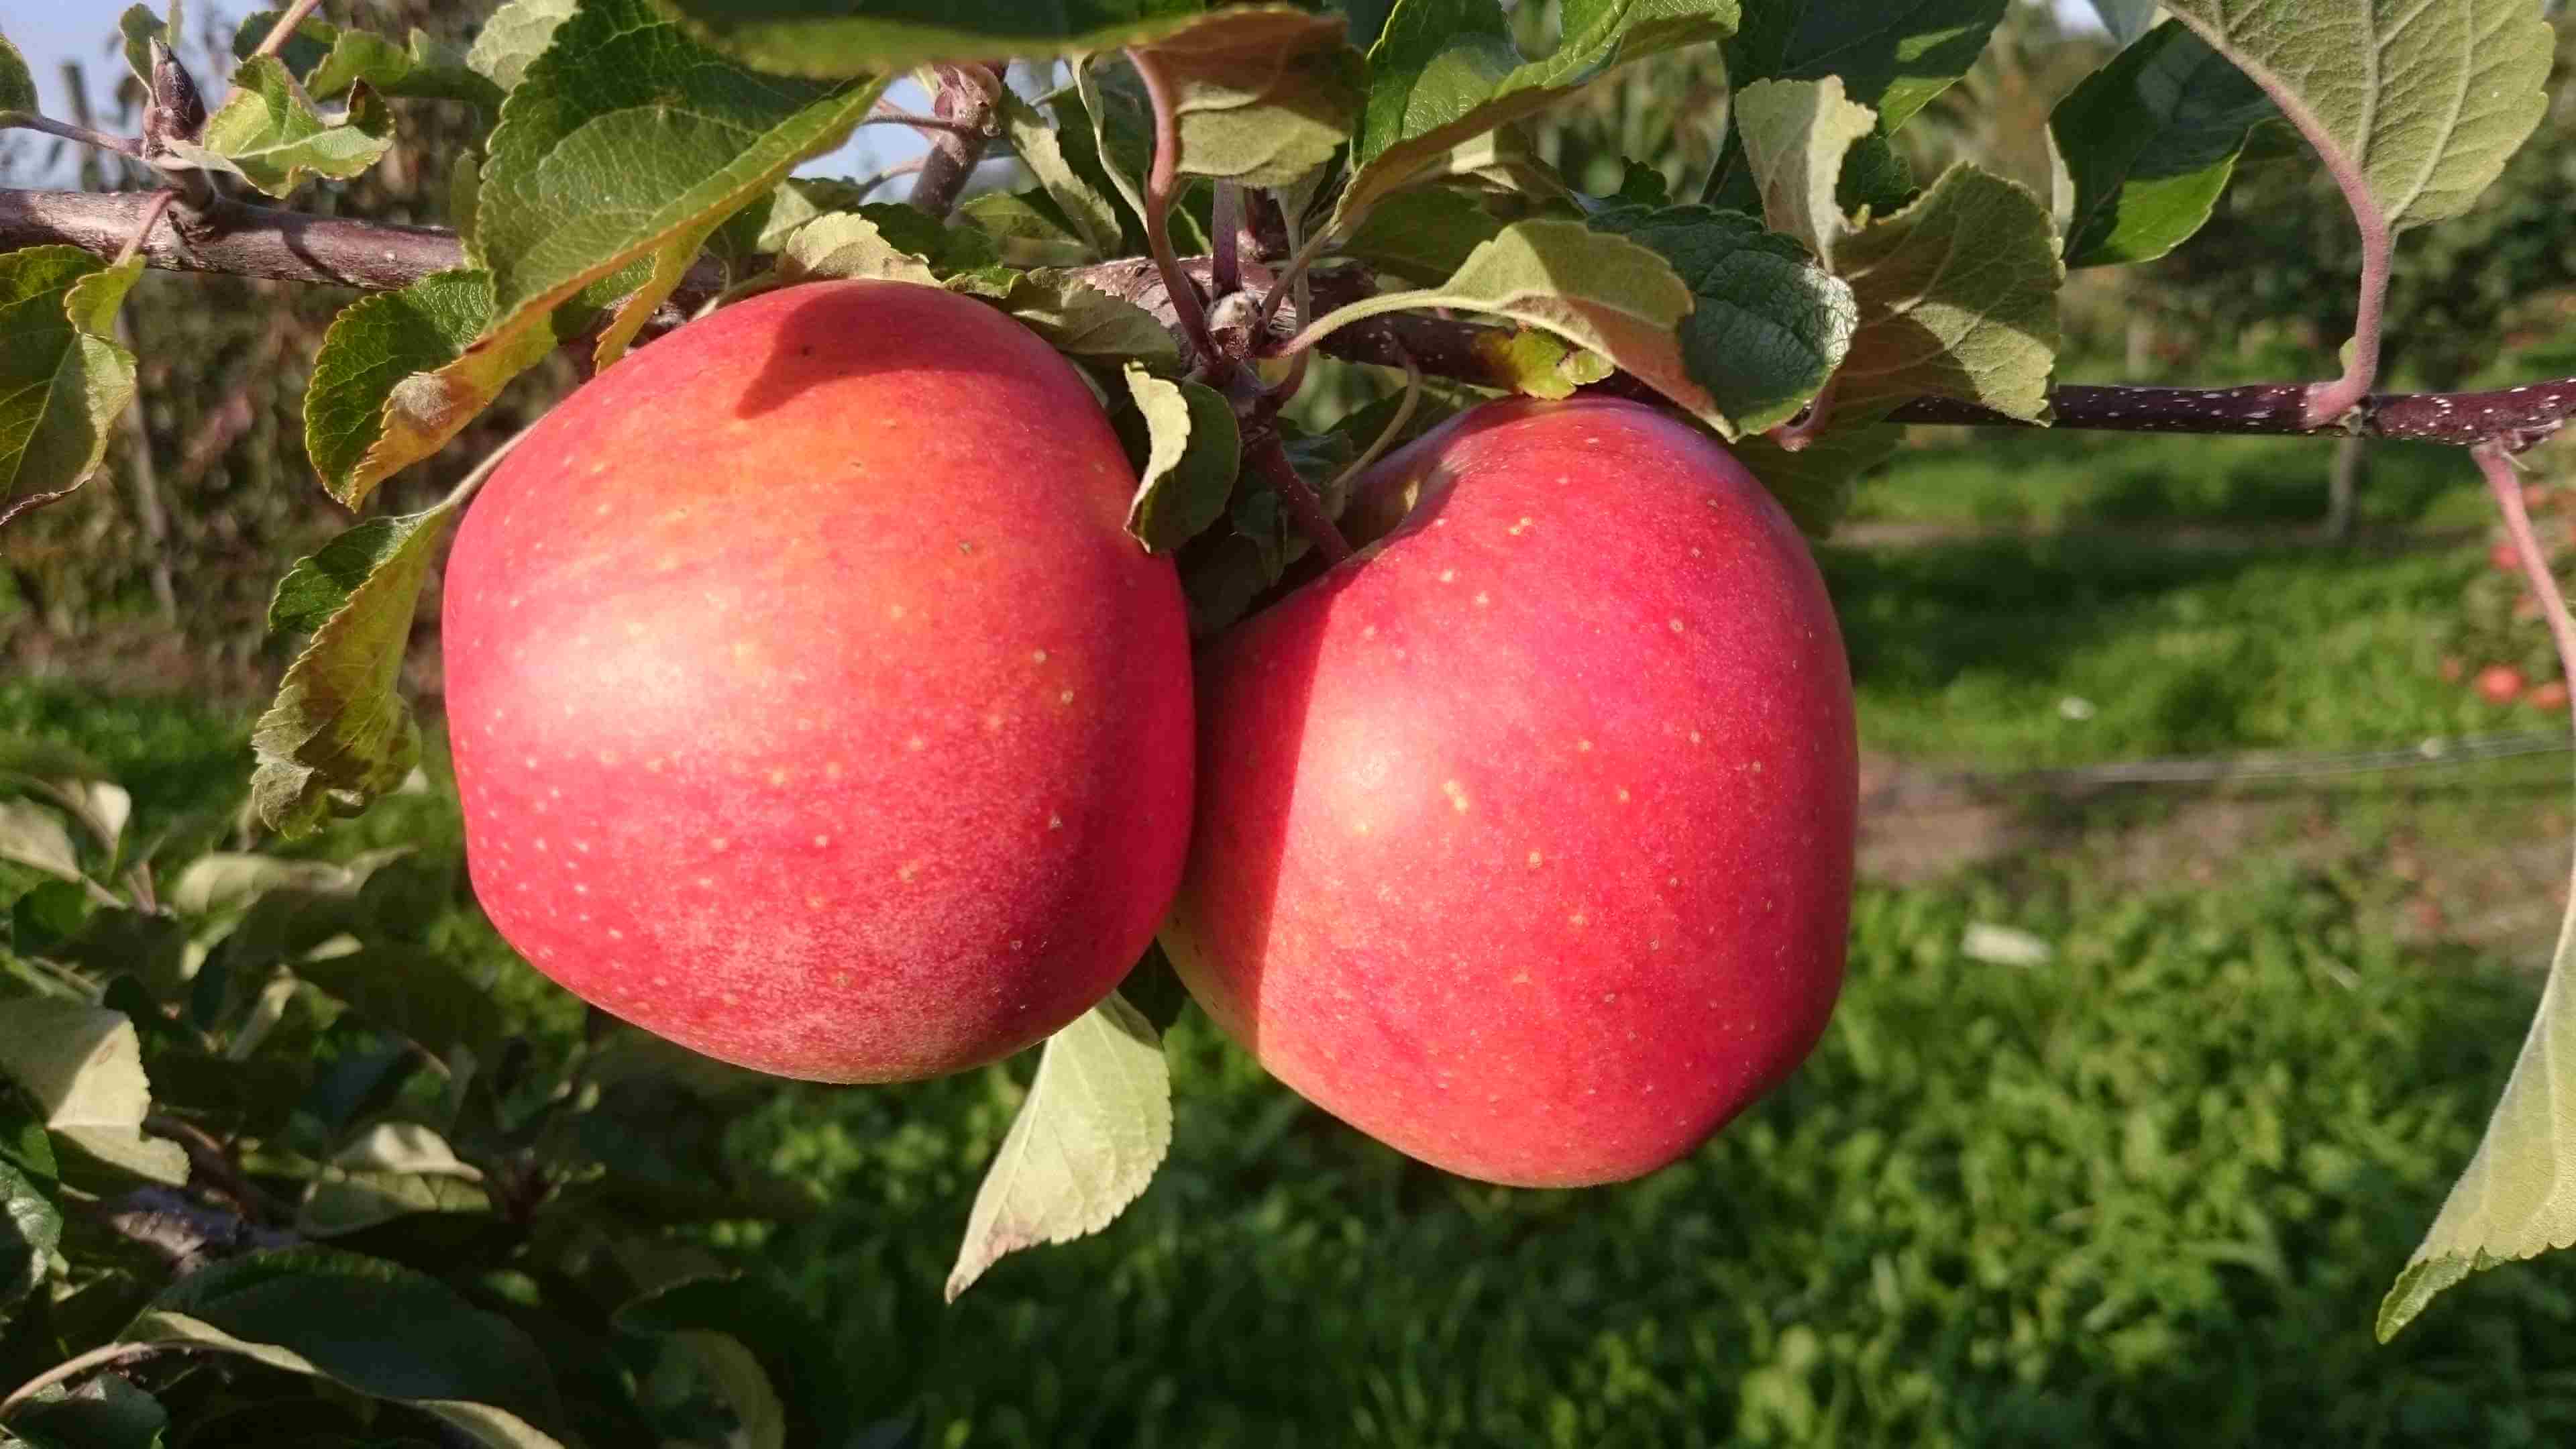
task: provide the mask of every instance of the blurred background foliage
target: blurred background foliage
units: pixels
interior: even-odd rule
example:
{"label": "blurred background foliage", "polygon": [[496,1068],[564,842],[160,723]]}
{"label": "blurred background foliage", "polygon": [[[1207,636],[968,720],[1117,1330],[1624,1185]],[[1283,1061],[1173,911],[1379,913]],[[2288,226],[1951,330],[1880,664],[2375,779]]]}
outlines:
{"label": "blurred background foliage", "polygon": [[[2563,1443],[2576,1431],[2576,1271],[2555,1260],[2475,1279],[2385,1350],[2370,1343],[2372,1309],[2471,1149],[2521,1034],[2567,877],[2564,758],[2191,793],[2012,786],[2016,770],[2163,755],[2370,748],[2434,737],[2564,729],[2563,718],[2483,698],[2441,670],[2493,569],[2475,472],[2448,450],[2382,445],[2335,541],[2326,443],[1920,430],[1821,558],[1842,615],[1861,698],[1871,816],[1846,1002],[1813,1064],[1689,1163],[1621,1190],[1518,1194],[1451,1181],[1359,1139],[1265,1080],[1193,1014],[1173,1033],[1179,1125],[1170,1165],[1136,1207],[1099,1238],[1006,1261],[952,1309],[936,1295],[977,1177],[1008,1122],[1026,1063],[895,1090],[763,1089],[719,1144],[729,1162],[802,1180],[829,1204],[806,1222],[705,1231],[814,1309],[859,1393],[947,1445]],[[87,494],[0,534],[0,730],[79,743],[135,790],[142,822],[224,813],[241,796],[249,715],[283,661],[260,616],[278,573],[345,523],[303,460],[299,403],[312,353],[343,294],[279,284],[153,274],[127,310],[145,368],[140,425]],[[2324,373],[2348,325],[2353,253],[2339,203],[2310,159],[2291,149],[2250,161],[2208,232],[2163,262],[2075,275],[2065,293],[2069,379],[2225,382]],[[2395,382],[2445,387],[2576,372],[2576,109],[2562,75],[2551,116],[2477,211],[2402,240],[2389,329]],[[2019,2],[1974,72],[1904,133],[1919,176],[1969,157],[2048,193],[2045,115],[2108,43]],[[1580,188],[1610,190],[1633,158],[1688,195],[1722,138],[1723,78],[1713,52],[1640,65],[1538,123],[1531,144]],[[306,204],[389,220],[436,221],[458,128],[437,104],[403,103],[404,139],[378,174]],[[577,1031],[578,1013],[498,943],[456,872],[429,941],[483,973],[529,1035]],[[340,856],[398,841],[454,866],[455,807],[433,730],[429,784],[306,848]],[[524,379],[455,446],[388,485],[387,510],[416,507],[578,380],[560,361]],[[381,29],[467,36],[487,6],[364,0],[343,9]],[[1346,408],[1384,379],[1319,368],[1317,408]],[[69,166],[21,139],[0,153],[1,184]],[[2046,948],[2020,965],[1969,948],[1998,924]],[[435,721],[434,594],[411,681]],[[202,15],[201,55],[230,51],[222,16]]]}

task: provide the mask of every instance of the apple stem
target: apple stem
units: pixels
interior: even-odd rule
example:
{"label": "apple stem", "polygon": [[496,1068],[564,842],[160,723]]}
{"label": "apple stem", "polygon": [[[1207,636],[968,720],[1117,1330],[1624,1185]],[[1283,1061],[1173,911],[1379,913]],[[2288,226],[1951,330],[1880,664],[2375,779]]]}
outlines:
{"label": "apple stem", "polygon": [[1324,508],[1319,494],[1295,469],[1274,430],[1265,430],[1246,450],[1246,457],[1281,500],[1298,528],[1330,567],[1353,557],[1353,551]]}
{"label": "apple stem", "polygon": [[1145,187],[1143,217],[1149,249],[1172,301],[1176,318],[1188,343],[1213,371],[1231,370],[1231,361],[1223,358],[1210,335],[1204,306],[1195,286],[1182,267],[1170,240],[1168,214],[1177,188],[1179,147],[1176,99],[1158,58],[1147,48],[1131,48],[1125,53],[1145,86],[1154,117],[1155,133],[1154,152]]}
{"label": "apple stem", "polygon": [[178,195],[177,190],[165,188],[157,192],[148,206],[134,234],[114,259],[113,266],[121,266],[138,255],[144,242]]}
{"label": "apple stem", "polygon": [[1240,250],[1245,219],[1245,195],[1238,183],[1220,181],[1215,184],[1212,229],[1211,288],[1219,299],[1241,291]]}
{"label": "apple stem", "polygon": [[2532,526],[2508,440],[2496,439],[2479,445],[2471,451],[2492,492],[2530,588],[2539,601],[2553,639],[2563,678],[2576,682],[2576,624]]}
{"label": "apple stem", "polygon": [[253,53],[253,58],[277,55],[303,22],[320,5],[320,0],[294,0],[271,27]]}

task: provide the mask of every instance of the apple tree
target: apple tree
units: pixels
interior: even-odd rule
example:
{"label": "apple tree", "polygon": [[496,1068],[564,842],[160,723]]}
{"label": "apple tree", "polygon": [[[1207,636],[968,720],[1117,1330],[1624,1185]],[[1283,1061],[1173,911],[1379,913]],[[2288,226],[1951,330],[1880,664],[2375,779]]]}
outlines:
{"label": "apple tree", "polygon": [[[2449,395],[2380,391],[2384,312],[2408,232],[2467,214],[2542,118],[2554,41],[2532,0],[2101,4],[2119,48],[2054,106],[2051,197],[1964,163],[1917,175],[1903,130],[1980,56],[2006,1],[1666,0],[947,4],[884,0],[509,0],[461,47],[367,30],[308,0],[245,22],[229,75],[204,90],[172,51],[176,3],[119,22],[144,107],[136,136],[40,113],[25,59],[0,38],[0,119],[147,167],[149,190],[0,191],[0,525],[72,496],[98,467],[139,374],[115,318],[146,267],[356,288],[312,367],[303,442],[328,504],[366,517],[280,572],[269,624],[303,642],[257,725],[240,820],[145,832],[121,783],[59,746],[0,741],[0,1433],[34,1445],[148,1445],[169,1424],[257,1425],[270,1442],[887,1443],[798,1318],[701,1231],[810,1210],[793,1185],[733,1171],[708,1144],[759,1074],[853,1084],[925,1079],[1039,1048],[1032,1087],[964,1221],[952,1298],[1006,1253],[1099,1230],[1144,1189],[1172,1136],[1160,1031],[1190,998],[1281,1082],[1360,1130],[1441,1169],[1507,1185],[1585,1185],[1642,1176],[1689,1152],[1795,1067],[1824,1028],[1840,982],[1857,811],[1851,683],[1808,548],[1909,424],[2402,437],[2456,445],[2483,471],[2562,660],[2576,632],[2525,514],[2513,460],[2576,412],[2576,378]],[[2350,335],[2335,377],[2226,388],[2052,385],[2066,272],[2162,257],[2211,219],[2251,138],[2288,130],[2337,190],[2352,243]],[[2383,1306],[2384,1337],[2470,1271],[2573,1239],[2567,940],[2482,1147]],[[398,686],[424,584],[442,563],[446,697],[473,897],[515,949],[572,995],[503,1003],[449,958],[432,923],[464,884],[420,852],[299,846],[415,781],[422,729]],[[1642,164],[1559,175],[1526,126],[1610,77],[1713,53],[1728,80],[1714,165],[1683,188]],[[589,380],[425,510],[369,512],[383,482],[457,441],[516,377],[565,357]],[[327,204],[421,116],[447,128],[445,227],[370,222]],[[919,163],[864,180],[803,174],[863,125],[917,129]],[[1322,428],[1295,405],[1319,354],[1375,372],[1385,395]],[[566,1032],[517,1030],[528,1010],[573,1011]]]}

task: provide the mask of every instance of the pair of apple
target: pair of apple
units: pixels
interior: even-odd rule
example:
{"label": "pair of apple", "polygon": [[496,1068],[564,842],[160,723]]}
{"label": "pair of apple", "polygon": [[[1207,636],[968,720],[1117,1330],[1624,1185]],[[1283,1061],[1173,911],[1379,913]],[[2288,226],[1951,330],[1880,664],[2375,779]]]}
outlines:
{"label": "pair of apple", "polygon": [[844,1082],[918,1079],[988,1062],[1042,1040],[1107,994],[1157,932],[1194,995],[1267,1069],[1334,1114],[1414,1157],[1470,1177],[1528,1186],[1600,1183],[1645,1173],[1687,1152],[1794,1067],[1821,1033],[1841,980],[1857,787],[1850,681],[1827,595],[1794,527],[1743,467],[1694,429],[1635,404],[1502,402],[1475,409],[1371,470],[1363,505],[1405,514],[1385,538],[1192,656],[1176,571],[1122,529],[1136,476],[1076,369],[1003,314],[927,286],[841,281],[787,288],[723,310],[617,366],[553,412],[499,469],[459,530],[444,591],[448,703],[473,883],[496,927],[543,972],[608,1011],[708,1055],[785,1076]]}

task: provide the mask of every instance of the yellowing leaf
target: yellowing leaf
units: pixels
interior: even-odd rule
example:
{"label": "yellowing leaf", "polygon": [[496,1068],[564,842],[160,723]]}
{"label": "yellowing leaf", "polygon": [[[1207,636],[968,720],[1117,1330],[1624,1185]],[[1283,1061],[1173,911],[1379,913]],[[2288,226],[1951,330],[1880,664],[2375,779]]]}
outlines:
{"label": "yellowing leaf", "polygon": [[1059,1243],[1100,1230],[1142,1192],[1169,1148],[1172,1121],[1168,1069],[1157,1034],[1140,1014],[1115,992],[1047,1041],[1032,1085],[979,1190],[945,1294],[952,1301],[1004,1254],[1041,1243]]}
{"label": "yellowing leaf", "polygon": [[58,497],[85,482],[103,460],[109,426],[134,395],[136,362],[132,354],[114,340],[112,318],[143,269],[139,255],[113,268],[80,248],[47,245],[0,255],[0,518],[34,500]]}
{"label": "yellowing leaf", "polygon": [[140,1041],[132,1022],[119,1012],[78,1002],[19,997],[0,1012],[0,1074],[16,1082],[33,1099],[47,1129],[93,1157],[134,1174],[171,1185],[186,1184],[189,1160],[178,1143],[142,1135],[141,1126],[150,1108],[149,1086],[141,1062]]}
{"label": "yellowing leaf", "polygon": [[2047,385],[2058,341],[2057,292],[2064,274],[2046,208],[2021,186],[1963,164],[1952,168],[1912,205],[1847,234],[1836,248],[1836,269],[1851,286],[1859,307],[1858,326],[1836,377],[1834,409],[1859,415],[1923,394],[1955,398],[2035,421],[2045,415]]}

